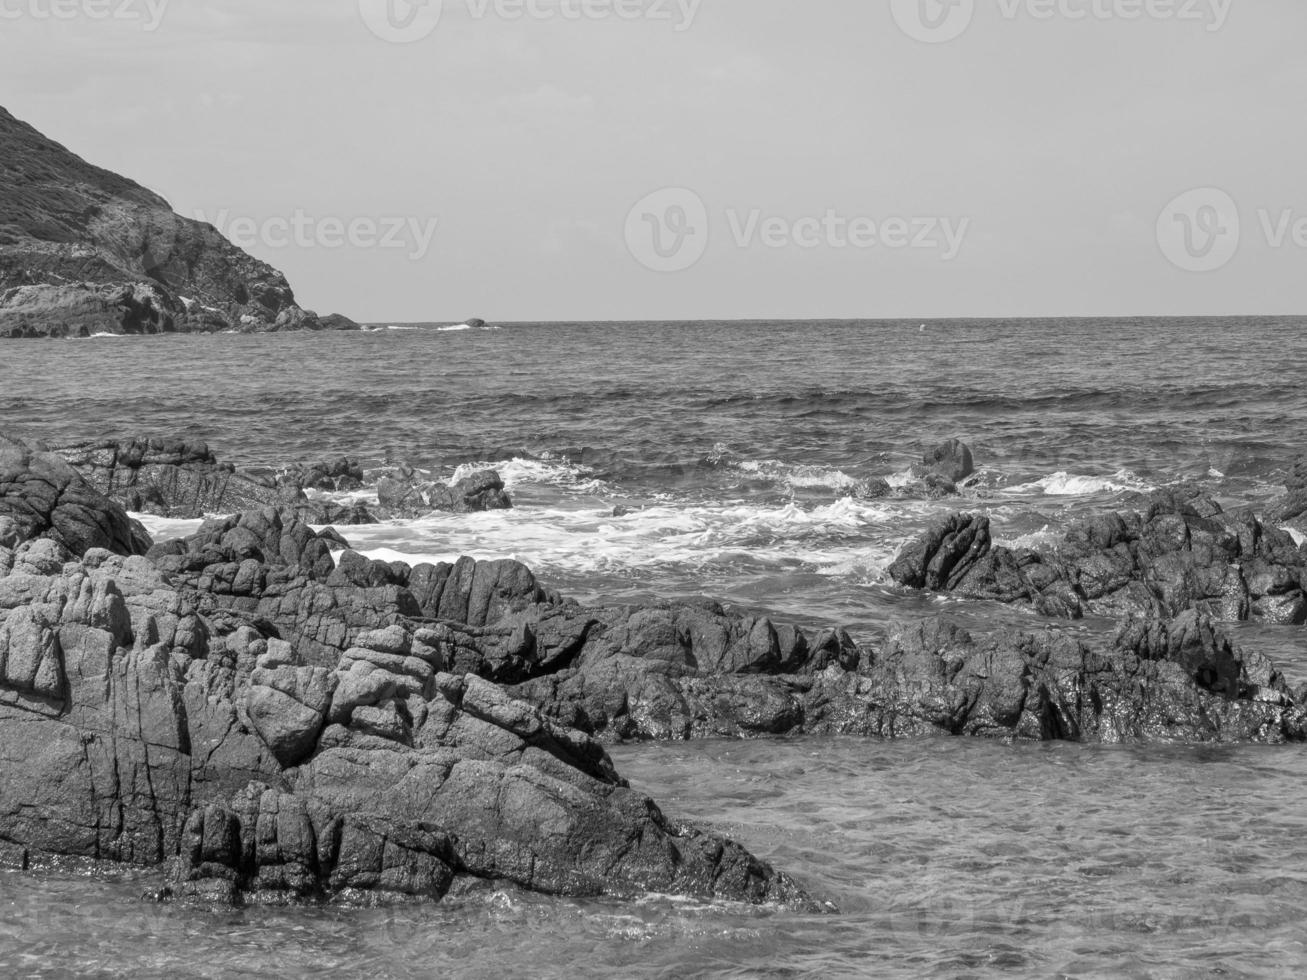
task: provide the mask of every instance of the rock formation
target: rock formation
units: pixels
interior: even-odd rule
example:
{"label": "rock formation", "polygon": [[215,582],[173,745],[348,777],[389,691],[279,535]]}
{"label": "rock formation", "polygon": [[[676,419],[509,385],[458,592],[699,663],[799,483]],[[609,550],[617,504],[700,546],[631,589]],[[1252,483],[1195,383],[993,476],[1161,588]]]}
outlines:
{"label": "rock formation", "polygon": [[1192,608],[1221,620],[1297,624],[1307,623],[1307,554],[1289,534],[1247,512],[1227,513],[1215,501],[1196,490],[1182,488],[1153,493],[1143,512],[1092,517],[1073,526],[1051,554],[993,546],[988,516],[952,515],[905,547],[888,572],[902,586],[1009,603],[1028,603],[1044,615],[1077,618],[1087,615],[1118,616],[1136,613],[1170,618]]}
{"label": "rock formation", "polygon": [[279,472],[242,469],[218,461],[206,443],[179,439],[131,439],[93,442],[52,448],[98,491],[133,512],[193,520],[211,514],[234,514],[271,507],[294,512],[302,521],[322,525],[355,526],[396,518],[417,518],[438,510],[461,513],[513,507],[499,474],[491,470],[475,472],[451,485],[421,480],[412,467],[403,467],[382,478],[378,487],[379,505],[343,504],[306,496],[305,490],[339,491],[361,489],[365,477],[357,459],[345,458],[291,466]]}
{"label": "rock formation", "polygon": [[84,337],[99,333],[134,334],[185,332],[359,329],[345,317],[321,318],[299,307],[284,275],[234,246],[210,225],[178,216],[161,197],[125,178],[89,164],[0,108],[0,337]]}
{"label": "rock formation", "polygon": [[[859,644],[841,629],[814,633],[702,602],[633,607],[587,607],[561,598],[513,560],[410,566],[331,551],[340,536],[314,533],[293,511],[272,507],[207,522],[195,536],[150,548],[119,505],[102,496],[62,459],[8,440],[0,450],[0,862],[26,867],[50,855],[172,867],[169,894],[218,901],[280,902],[394,895],[439,900],[460,877],[508,881],[550,894],[630,896],[649,890],[818,909],[797,884],[725,839],[669,819],[619,777],[601,741],[811,733],[893,737],[943,734],[1028,739],[1278,742],[1307,740],[1307,685],[1294,692],[1266,658],[1235,647],[1200,610],[1127,618],[1114,636],[1096,639],[1048,630],[975,637],[942,619],[912,624],[878,644]],[[1190,546],[1221,523],[1198,498],[1173,499],[1140,518],[1133,554],[1164,560],[1147,541],[1184,525]],[[972,549],[960,518],[957,543],[936,545],[926,567],[943,582]],[[1261,529],[1248,554],[1277,545]]]}
{"label": "rock formation", "polygon": [[[548,720],[489,681],[451,673],[438,636],[398,620],[390,628],[352,630],[338,655],[324,665],[324,647],[309,647],[309,659],[265,620],[177,580],[122,539],[118,555],[71,531],[56,517],[21,524],[0,554],[0,860],[23,867],[49,854],[153,866],[174,862],[172,893],[226,901],[322,900],[368,893],[439,899],[459,876],[503,880],[550,894],[627,896],[651,891],[818,908],[799,886],[728,840],[667,819],[650,799],[629,789],[598,742]],[[270,568],[283,567],[308,580],[338,581],[324,543],[300,524],[281,524],[274,510],[268,519],[225,522],[196,537],[194,553],[253,562],[265,596]],[[3,499],[8,512],[56,513],[47,503],[47,473],[70,476],[77,507],[98,509],[95,527],[108,526],[123,513],[48,454],[15,455],[7,449]],[[89,545],[77,555],[63,541]]]}

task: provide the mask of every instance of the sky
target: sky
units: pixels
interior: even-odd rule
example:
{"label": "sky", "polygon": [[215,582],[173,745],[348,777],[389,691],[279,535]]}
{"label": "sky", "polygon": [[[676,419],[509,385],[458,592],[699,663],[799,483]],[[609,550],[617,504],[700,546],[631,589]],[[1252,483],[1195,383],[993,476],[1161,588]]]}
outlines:
{"label": "sky", "polygon": [[139,181],[286,273],[303,306],[369,322],[816,318],[1293,314],[1307,310],[1307,3],[1276,0],[425,0],[0,0],[0,104],[87,159]]}

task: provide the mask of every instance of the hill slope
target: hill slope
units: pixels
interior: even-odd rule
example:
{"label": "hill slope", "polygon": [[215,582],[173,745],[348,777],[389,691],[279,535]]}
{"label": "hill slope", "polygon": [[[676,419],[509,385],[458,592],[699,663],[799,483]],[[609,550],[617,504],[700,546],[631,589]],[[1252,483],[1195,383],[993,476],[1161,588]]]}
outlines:
{"label": "hill slope", "polygon": [[343,328],[358,328],[344,317],[321,318],[299,307],[283,274],[233,245],[212,226],[175,214],[164,199],[131,180],[86,162],[0,107],[0,336],[88,336],[94,333],[136,333]]}

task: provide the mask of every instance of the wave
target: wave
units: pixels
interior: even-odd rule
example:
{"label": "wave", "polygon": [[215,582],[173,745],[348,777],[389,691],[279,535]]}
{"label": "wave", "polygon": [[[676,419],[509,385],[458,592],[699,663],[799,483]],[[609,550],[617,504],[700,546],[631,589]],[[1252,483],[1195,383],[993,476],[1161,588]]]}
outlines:
{"label": "wave", "polygon": [[498,472],[508,490],[525,485],[545,485],[588,494],[601,494],[611,490],[606,483],[596,477],[594,470],[587,466],[572,463],[565,457],[542,456],[538,458],[517,457],[493,462],[480,462],[464,463],[458,467],[448,481],[453,484],[477,471],[491,469]]}
{"label": "wave", "polygon": [[794,505],[767,507],[732,504],[709,506],[677,506],[660,503],[616,518],[609,509],[536,507],[469,515],[433,514],[411,522],[343,529],[353,545],[368,557],[411,564],[449,562],[463,555],[489,559],[511,557],[542,573],[623,575],[673,568],[701,570],[725,566],[747,566],[835,575],[844,567],[884,569],[903,543],[902,508],[846,498],[829,505],[807,509]]}
{"label": "wave", "polygon": [[1102,493],[1149,492],[1158,488],[1138,477],[1130,471],[1124,469],[1109,477],[1075,475],[1064,472],[1058,472],[1029,483],[1006,488],[1001,492],[1018,495],[1042,494],[1046,496],[1089,496]]}
{"label": "wave", "polygon": [[751,478],[755,478],[796,489],[825,488],[836,490],[852,490],[865,482],[839,469],[817,465],[793,464],[774,459],[743,461],[731,464],[735,470]]}

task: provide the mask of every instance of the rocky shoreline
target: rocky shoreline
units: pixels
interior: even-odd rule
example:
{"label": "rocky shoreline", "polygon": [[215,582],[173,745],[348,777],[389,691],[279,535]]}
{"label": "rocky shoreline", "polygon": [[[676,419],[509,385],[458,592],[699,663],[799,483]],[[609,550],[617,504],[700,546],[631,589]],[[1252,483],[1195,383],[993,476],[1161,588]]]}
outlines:
{"label": "rocky shoreline", "polygon": [[[903,550],[893,575],[904,584],[1030,604],[1046,614],[1110,613],[1121,618],[1114,635],[1097,637],[1038,627],[977,638],[941,617],[905,626],[878,642],[857,641],[844,630],[810,631],[703,602],[592,608],[558,596],[513,560],[416,566],[372,561],[350,550],[303,490],[352,488],[361,478],[356,461],[336,460],[262,477],[222,465],[204,445],[159,441],[110,442],[51,450],[0,437],[0,862],[26,868],[54,856],[168,868],[167,894],[224,903],[439,898],[466,879],[502,880],[549,894],[630,896],[651,891],[822,910],[820,899],[730,841],[671,819],[619,776],[604,742],[817,734],[873,737],[974,736],[1029,740],[1287,743],[1307,740],[1307,684],[1293,690],[1269,659],[1234,645],[1219,623],[1251,616],[1294,623],[1307,560],[1290,536],[1250,514],[1228,515],[1194,492],[1159,493],[1143,512],[1074,528],[1055,559],[990,547],[984,519],[959,515]],[[183,540],[154,543],[124,507],[174,515],[225,511]],[[415,509],[432,507],[435,494],[400,471],[394,498]]]}

